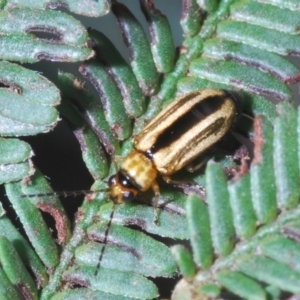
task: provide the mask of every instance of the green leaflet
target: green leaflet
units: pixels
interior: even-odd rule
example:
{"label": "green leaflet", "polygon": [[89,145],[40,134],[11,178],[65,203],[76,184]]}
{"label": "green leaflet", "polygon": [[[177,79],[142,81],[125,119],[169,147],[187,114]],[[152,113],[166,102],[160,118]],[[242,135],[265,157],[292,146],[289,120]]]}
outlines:
{"label": "green leaflet", "polygon": [[33,9],[44,9],[49,8],[54,9],[61,6],[66,6],[71,12],[92,17],[98,17],[107,14],[109,11],[109,3],[105,0],[101,0],[96,2],[88,0],[65,0],[60,3],[54,3],[49,0],[31,0],[25,2],[21,0],[13,0],[6,3],[3,3],[1,8],[9,9],[17,7],[22,8],[20,7],[25,7]]}
{"label": "green leaflet", "polygon": [[142,6],[141,7],[149,26],[151,34],[151,48],[152,54],[156,68],[160,73],[168,73],[174,69],[175,55],[175,49],[169,23],[166,17],[159,10],[155,9],[153,5],[146,2],[141,2]]}
{"label": "green leaflet", "polygon": [[[283,32],[291,34],[297,34],[298,29],[300,24],[299,19],[298,13],[295,11],[291,11],[290,9],[280,8],[273,5],[265,4],[257,2],[250,0],[240,1],[231,6],[231,15],[233,19],[240,21],[244,21],[264,27],[277,30]],[[264,13],[260,14],[262,10]],[[273,21],[276,20],[276,22]]]}
{"label": "green leaflet", "polygon": [[[244,43],[259,48],[269,51],[277,53],[281,55],[287,55],[290,53],[296,54],[300,52],[299,43],[300,39],[298,35],[287,34],[283,34],[277,30],[265,28],[260,26],[236,21],[225,21],[219,24],[217,32],[220,37],[238,42]],[[277,43],[278,39],[282,42]]]}
{"label": "green leaflet", "polygon": [[140,87],[145,95],[152,95],[157,91],[158,87],[159,74],[156,69],[150,49],[150,46],[146,38],[144,31],[139,23],[127,8],[123,5],[119,3],[114,3],[112,7],[113,12],[117,18],[122,31],[124,40],[127,45],[132,44],[130,55],[132,69],[139,83]]}
{"label": "green leaflet", "polygon": [[95,30],[90,30],[88,35],[92,38],[93,44],[93,48],[95,51],[97,56],[96,59],[104,62],[106,67],[113,79],[115,83],[118,87],[122,95],[122,100],[124,103],[127,114],[131,117],[138,117],[143,114],[146,105],[144,96],[138,84],[137,78],[135,76],[133,71],[119,52],[114,46],[110,40],[103,34]]}
{"label": "green leaflet", "polygon": [[[4,10],[0,13],[1,30],[0,45],[1,47],[0,56],[2,60],[7,60],[25,62],[36,62],[44,59],[46,60],[72,62],[85,60],[93,56],[93,51],[87,47],[87,33],[85,29],[79,21],[69,15],[58,11],[38,10],[23,8],[18,9]],[[37,32],[46,32],[55,36],[55,39],[46,39],[40,38],[33,36]]]}
{"label": "green leaflet", "polygon": [[[2,61],[0,64],[0,81],[3,85],[0,90],[0,132],[2,136],[12,136],[29,135],[48,131],[53,128],[59,119],[57,112],[54,106],[58,104],[60,100],[59,90],[49,81],[44,77],[34,72],[12,63]],[[0,163],[1,167],[0,174],[0,183],[20,180],[26,176],[33,174],[34,170],[31,160],[33,153],[29,145],[22,141],[15,139],[0,139]]]}
{"label": "green leaflet", "polygon": [[105,66],[103,63],[96,61],[91,61],[86,64],[81,66],[79,70],[84,77],[91,81],[95,88],[100,98],[105,117],[109,125],[112,132],[116,135],[119,140],[123,140],[129,137],[131,133],[131,123],[129,118],[125,110],[125,106],[122,100],[122,95],[118,87],[109,73],[105,68]]}
{"label": "green leaflet", "polygon": [[[1,98],[0,103],[1,110],[0,117],[0,123],[4,122],[0,132],[3,135],[17,136],[22,135],[29,135],[34,133],[48,131],[55,125],[58,120],[57,112],[53,107],[60,102],[59,90],[48,80],[35,72],[26,69],[17,65],[3,61],[0,64],[1,75],[0,76],[0,80],[6,87],[0,89]],[[40,97],[45,93],[46,97]],[[36,111],[33,115],[32,111]]]}
{"label": "green leaflet", "polygon": [[26,294],[30,295],[31,299],[38,299],[38,294],[37,289],[34,282],[29,273],[26,269],[12,244],[10,243],[8,239],[4,237],[0,237],[0,260],[2,268],[9,280],[15,287],[19,286],[26,290]]}
{"label": "green leaflet", "polygon": [[196,35],[199,32],[200,26],[203,16],[199,6],[196,0],[192,0],[194,1],[190,1],[190,5],[187,5],[183,7],[182,12],[182,16],[180,22],[180,24],[184,33],[187,37]]}
{"label": "green leaflet", "polygon": [[115,272],[114,270],[104,269],[100,270],[96,277],[94,273],[94,268],[84,267],[73,267],[68,271],[64,274],[64,278],[69,280],[73,282],[77,282],[77,279],[81,281],[82,279],[87,282],[89,287],[93,290],[98,290],[103,291],[108,293],[112,293],[118,296],[123,295],[130,298],[141,299],[152,299],[158,296],[158,292],[155,285],[149,280],[139,275],[129,272]]}
{"label": "green leaflet", "polygon": [[[300,277],[298,258],[300,251],[299,243],[295,238],[299,231],[299,185],[296,189],[294,180],[297,180],[298,164],[297,148],[299,144],[294,140],[298,126],[297,111],[286,103],[280,103],[277,108],[277,113],[273,127],[265,117],[257,116],[254,123],[255,134],[253,139],[255,144],[254,156],[249,173],[245,170],[236,174],[234,180],[228,183],[224,179],[221,168],[216,163],[209,163],[206,172],[206,205],[197,196],[191,196],[186,205],[189,219],[188,221],[194,261],[200,268],[194,278],[183,268],[182,273],[194,288],[199,288],[199,294],[211,295],[212,291],[208,286],[216,280],[222,286],[232,293],[241,297],[255,299],[264,299],[271,291],[260,282],[276,287],[279,294],[281,290],[298,294]],[[218,257],[213,261],[211,267],[206,271],[207,261],[210,261],[214,253],[219,253]],[[179,266],[184,265],[184,256],[179,261]],[[175,295],[184,287],[178,285]],[[204,220],[203,224],[204,228],[200,228],[199,220]],[[258,221],[263,224],[261,228],[257,227]],[[209,215],[209,220],[206,215],[206,209]],[[211,234],[212,246],[211,245],[209,232]],[[210,230],[206,233],[205,228]],[[220,295],[220,290],[216,295]]]}
{"label": "green leaflet", "polygon": [[230,61],[218,61],[204,57],[192,61],[190,65],[190,73],[195,76],[218,82],[238,88],[256,94],[260,94],[266,96],[271,96],[283,100],[290,100],[292,96],[291,92],[287,86],[272,76],[262,72],[254,68],[251,68],[242,64]]}
{"label": "green leaflet", "polygon": [[[150,237],[135,230],[121,226],[113,224],[110,229],[108,237],[108,244],[101,264],[101,268],[115,269],[122,271],[129,271],[150,277],[169,277],[173,275],[176,270],[176,266],[169,251],[168,247]],[[101,248],[99,244],[94,243],[88,247],[84,246],[76,250],[76,259],[79,264],[88,264],[96,267],[98,261]],[[106,223],[92,225],[88,230],[88,234],[91,239],[99,241],[104,240],[104,233],[107,227],[107,223]],[[115,263],[117,259],[120,263]]]}

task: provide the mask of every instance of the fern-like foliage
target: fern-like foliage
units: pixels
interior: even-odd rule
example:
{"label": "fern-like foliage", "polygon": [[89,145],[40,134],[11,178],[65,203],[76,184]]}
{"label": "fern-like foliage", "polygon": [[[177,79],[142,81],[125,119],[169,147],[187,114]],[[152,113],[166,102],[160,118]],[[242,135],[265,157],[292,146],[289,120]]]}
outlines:
{"label": "fern-like foliage", "polygon": [[[293,96],[289,86],[300,80],[299,69],[283,56],[300,54],[300,6],[297,0],[280,1],[270,0],[210,1],[182,0],[181,24],[185,38],[177,56],[173,42],[171,29],[166,17],[156,8],[151,0],[140,0],[141,9],[149,26],[151,43],[147,38],[143,28],[126,6],[115,1],[67,0],[57,2],[49,1],[25,1],[13,0],[0,4],[0,135],[0,182],[5,184],[6,194],[24,230],[25,236],[20,233],[1,207],[0,228],[0,293],[2,299],[151,299],[159,297],[160,291],[149,278],[178,276],[177,262],[183,279],[177,284],[172,299],[196,299],[225,298],[278,299],[285,293],[289,295],[299,294],[300,279],[299,262],[299,153],[299,113],[291,104]],[[234,130],[254,143],[253,159],[248,170],[245,154],[240,156],[240,166],[215,151],[208,157],[216,159],[207,164],[205,173],[179,174],[180,179],[194,181],[194,186],[181,185],[189,196],[170,187],[162,187],[159,205],[159,226],[153,224],[154,208],[137,202],[116,206],[99,269],[98,265],[113,207],[108,198],[106,180],[115,170],[113,162],[119,156],[125,156],[132,148],[132,136],[178,95],[205,88],[238,90],[244,99],[243,115],[239,119]],[[79,142],[84,163],[95,181],[92,187],[97,193],[87,195],[75,218],[69,220],[61,203],[43,176],[35,167],[32,161],[33,153],[29,145],[16,137],[44,133],[53,129],[60,117],[64,119]],[[63,6],[73,13],[98,18],[110,12],[115,15],[129,53],[129,64],[108,38],[104,28],[103,33],[92,29],[87,30],[76,18],[67,13],[55,10]],[[54,82],[16,63],[33,63],[41,60],[75,63],[83,60],[77,75],[60,70]],[[175,240],[190,240],[192,252],[181,245],[169,249],[164,238]],[[55,241],[41,212],[50,214],[54,220],[57,233]],[[220,147],[233,148],[240,154],[243,149],[230,135]],[[77,78],[83,77],[95,88],[93,92]],[[150,201],[153,195],[149,192],[140,199]],[[205,190],[205,199],[199,199],[201,185]],[[223,170],[234,175],[229,182]],[[277,107],[265,97],[281,102]]]}
{"label": "fern-like foliage", "polygon": [[280,290],[294,294],[299,293],[299,280],[298,257],[300,249],[298,237],[299,209],[299,181],[298,152],[299,136],[298,132],[299,124],[299,112],[288,103],[280,103],[277,109],[277,114],[273,124],[264,116],[256,116],[254,124],[255,131],[254,140],[255,146],[254,151],[255,155],[249,173],[246,167],[229,183],[220,167],[214,162],[209,163],[206,170],[207,206],[198,197],[192,196],[187,201],[186,208],[193,252],[193,259],[188,251],[181,246],[174,246],[172,250],[180,263],[182,272],[185,276],[185,282],[180,283],[173,299],[181,299],[180,295],[184,289],[189,299],[197,299],[205,296],[216,297],[220,296],[222,287],[243,298],[251,298],[263,299],[280,297]]}

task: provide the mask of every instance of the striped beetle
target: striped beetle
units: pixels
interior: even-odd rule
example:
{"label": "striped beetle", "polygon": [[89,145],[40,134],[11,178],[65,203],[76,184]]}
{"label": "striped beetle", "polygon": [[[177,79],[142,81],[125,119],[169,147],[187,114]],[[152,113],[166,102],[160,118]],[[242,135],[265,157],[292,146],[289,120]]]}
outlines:
{"label": "striped beetle", "polygon": [[140,192],[144,192],[151,188],[155,194],[155,199],[154,206],[156,210],[160,192],[156,179],[159,174],[166,182],[170,181],[170,175],[187,166],[197,157],[202,154],[222,138],[229,130],[238,112],[238,102],[235,93],[222,90],[207,89],[189,93],[179,98],[173,102],[160,112],[134,139],[134,148],[122,162],[119,171],[109,179],[110,193],[110,198],[115,204],[119,204],[125,201],[130,201]]}

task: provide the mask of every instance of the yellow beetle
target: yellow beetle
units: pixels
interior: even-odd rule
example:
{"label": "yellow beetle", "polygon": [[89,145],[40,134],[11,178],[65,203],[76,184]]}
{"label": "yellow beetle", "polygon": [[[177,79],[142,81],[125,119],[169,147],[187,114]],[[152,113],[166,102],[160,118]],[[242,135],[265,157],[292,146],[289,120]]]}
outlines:
{"label": "yellow beetle", "polygon": [[171,175],[190,164],[195,158],[202,154],[222,138],[227,133],[231,126],[239,109],[238,100],[235,93],[222,90],[205,89],[187,94],[177,99],[160,112],[134,139],[134,149],[122,162],[119,171],[109,179],[110,193],[110,198],[116,204],[131,200],[136,196],[138,192],[142,192],[152,188],[155,194],[155,201],[154,206],[156,209],[159,196],[159,187],[156,180],[157,176],[159,175],[166,179]]}

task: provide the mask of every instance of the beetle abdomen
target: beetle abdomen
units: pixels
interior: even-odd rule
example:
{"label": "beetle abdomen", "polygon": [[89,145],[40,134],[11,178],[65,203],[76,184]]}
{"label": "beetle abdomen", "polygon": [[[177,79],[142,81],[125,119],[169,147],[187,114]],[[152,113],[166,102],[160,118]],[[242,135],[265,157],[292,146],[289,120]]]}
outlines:
{"label": "beetle abdomen", "polygon": [[140,151],[147,153],[152,159],[158,171],[163,175],[171,175],[188,164],[221,139],[229,130],[237,112],[237,108],[234,100],[226,92],[219,90],[202,90],[185,95],[169,105],[155,118],[148,124],[140,134],[135,137],[135,148]]}

